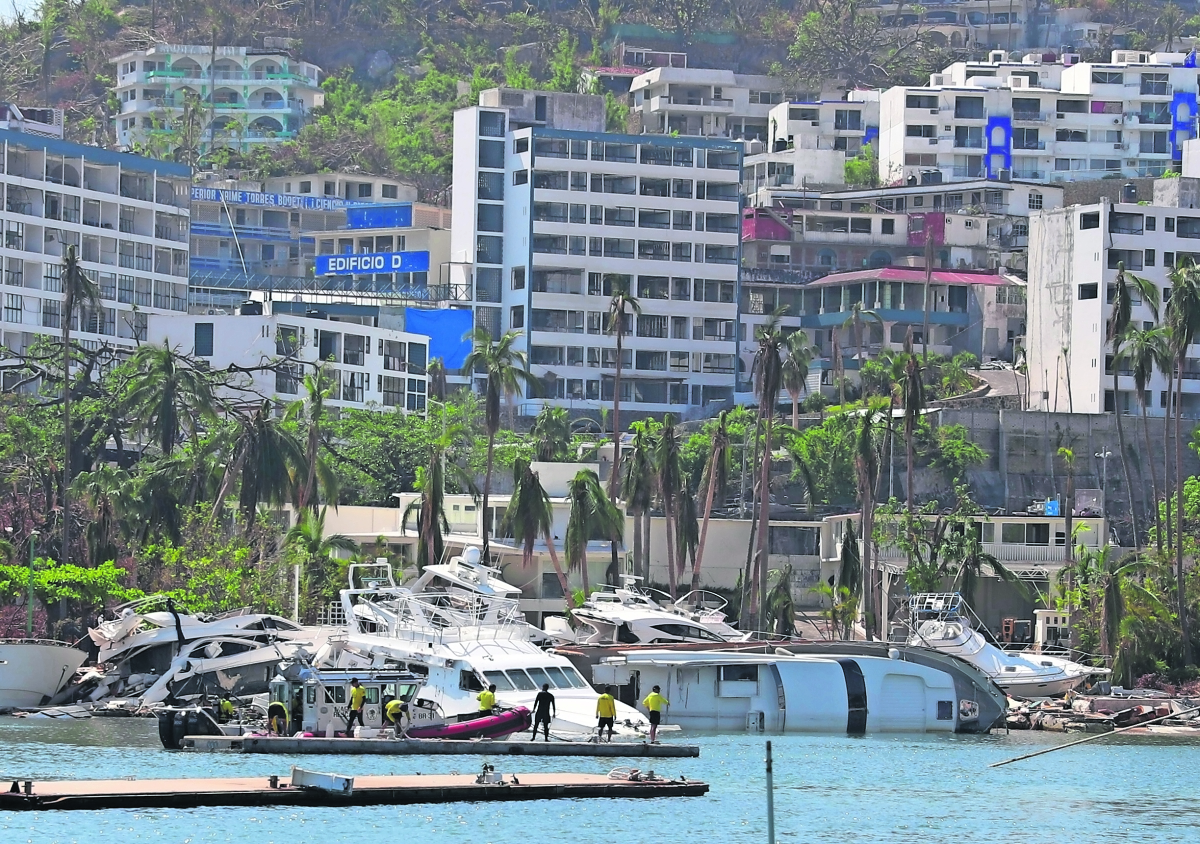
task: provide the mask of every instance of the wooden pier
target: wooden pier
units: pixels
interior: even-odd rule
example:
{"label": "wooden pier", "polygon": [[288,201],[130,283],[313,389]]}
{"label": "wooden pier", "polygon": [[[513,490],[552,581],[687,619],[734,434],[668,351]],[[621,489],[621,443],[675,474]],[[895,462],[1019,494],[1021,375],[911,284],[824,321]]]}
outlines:
{"label": "wooden pier", "polygon": [[710,787],[703,782],[682,780],[633,781],[592,774],[564,773],[506,774],[504,783],[480,782],[476,775],[446,775],[370,776],[354,777],[349,791],[299,786],[264,777],[199,779],[45,781],[29,783],[12,783],[15,790],[0,794],[0,810],[74,810],[169,808],[181,809],[216,806],[356,806],[489,801],[512,801],[569,798],[656,798],[706,795]]}
{"label": "wooden pier", "polygon": [[185,736],[182,742],[184,749],[201,751],[238,750],[244,753],[267,754],[456,755],[551,756],[557,757],[576,756],[615,758],[697,758],[701,753],[698,745],[670,744],[651,744],[647,742],[537,742],[525,740],[475,740],[295,737],[261,736]]}

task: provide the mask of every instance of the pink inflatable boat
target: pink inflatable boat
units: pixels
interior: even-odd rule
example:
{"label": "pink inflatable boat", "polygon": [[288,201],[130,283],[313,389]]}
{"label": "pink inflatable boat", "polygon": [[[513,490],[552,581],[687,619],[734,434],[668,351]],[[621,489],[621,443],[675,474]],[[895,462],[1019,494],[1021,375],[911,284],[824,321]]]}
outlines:
{"label": "pink inflatable boat", "polygon": [[519,707],[486,717],[453,723],[431,726],[410,728],[405,734],[411,738],[463,739],[486,738],[500,738],[530,729],[532,718],[530,710],[524,707]]}

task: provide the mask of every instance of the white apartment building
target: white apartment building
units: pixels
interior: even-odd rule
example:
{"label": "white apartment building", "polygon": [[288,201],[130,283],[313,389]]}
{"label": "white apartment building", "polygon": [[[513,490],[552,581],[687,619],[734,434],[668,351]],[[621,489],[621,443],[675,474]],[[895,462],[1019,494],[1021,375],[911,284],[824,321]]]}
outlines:
{"label": "white apartment building", "polygon": [[832,186],[845,184],[845,159],[858,156],[866,145],[875,143],[878,135],[879,115],[879,91],[853,90],[844,99],[782,103],[771,108],[769,115],[769,141],[748,143],[744,174],[749,194],[761,188],[793,188],[814,185]]}
{"label": "white apartment building", "polygon": [[[1156,181],[1155,202],[1146,206],[1133,202],[1072,206],[1035,215],[1031,220],[1028,327],[1029,410],[1092,413],[1111,412],[1115,407],[1123,413],[1140,413],[1138,398],[1128,363],[1121,366],[1117,396],[1114,401],[1111,347],[1106,338],[1106,323],[1110,315],[1109,296],[1119,265],[1156,284],[1166,299],[1170,294],[1169,272],[1182,261],[1200,261],[1200,210],[1193,210],[1200,200],[1200,180],[1185,177]],[[1200,416],[1200,352],[1192,352],[1184,363],[1182,412],[1191,417]],[[1149,415],[1163,415],[1168,408],[1168,380],[1156,371],[1144,397]],[[1147,303],[1136,302],[1133,309],[1134,323],[1150,327],[1154,318]]]}
{"label": "white apartment building", "polygon": [[328,401],[329,406],[350,409],[371,408],[423,413],[426,405],[428,337],[374,326],[368,321],[347,317],[331,318],[285,313],[272,313],[270,304],[247,303],[240,314],[149,316],[146,341],[156,344],[166,343],[181,352],[206,361],[214,371],[234,366],[264,369],[242,375],[230,397],[248,403],[266,398],[284,403],[303,396],[303,377],[323,362],[337,388]]}
{"label": "white apartment building", "polygon": [[396,202],[413,202],[417,200],[417,188],[394,178],[358,173],[332,172],[270,177],[265,180],[263,187],[265,192],[337,199],[355,203]]}
{"label": "white apartment building", "polygon": [[129,347],[145,337],[147,316],[187,312],[190,167],[7,130],[0,130],[3,168],[0,177],[2,198],[0,256],[3,266],[3,346],[22,352],[37,334],[60,334],[63,315],[62,262],[69,246],[75,247],[83,268],[101,289],[102,308],[81,312],[73,331],[81,344],[94,349],[105,343]]}
{"label": "white apartment building", "polygon": [[980,178],[1011,179],[1047,182],[1160,175],[1182,159],[1182,142],[1195,135],[1197,72],[1194,60],[1181,53],[1152,53],[1116,50],[1109,63],[1079,63],[1074,54],[1064,54],[1058,64],[1046,64],[1036,55],[1019,62],[1005,61],[1003,52],[994,52],[989,63],[960,63],[931,76],[929,87],[897,86],[882,93],[880,104],[880,176],[886,182],[924,183]]}
{"label": "white apartment building", "polygon": [[21,107],[11,103],[0,103],[0,129],[45,137],[62,139],[63,135],[63,110],[56,108],[39,108]]}
{"label": "white apartment building", "polygon": [[616,336],[606,334],[606,311],[615,285],[626,285],[640,300],[643,314],[628,321],[623,354],[622,403],[634,413],[690,412],[733,397],[736,368],[741,145],[732,141],[656,135],[618,135],[603,132],[603,98],[547,94],[570,100],[562,106],[546,103],[547,115],[559,110],[571,119],[594,113],[590,128],[563,129],[555,125],[523,125],[505,108],[474,107],[456,112],[451,283],[473,288],[475,325],[489,327],[495,336],[508,329],[524,330],[532,371],[542,383],[539,395],[526,396],[523,412],[534,413],[546,402],[598,415],[600,405],[612,402]]}
{"label": "white apartment building", "polygon": [[320,68],[277,50],[259,50],[249,47],[156,44],[147,49],[130,51],[115,57],[116,83],[113,90],[121,106],[115,121],[118,147],[126,150],[137,141],[145,141],[154,130],[176,127],[187,105],[196,104],[202,126],[200,148],[281,142],[293,138],[316,106],[322,105],[324,95],[319,86]]}
{"label": "white apartment building", "polygon": [[656,67],[633,79],[630,88],[632,110],[640,119],[642,131],[651,133],[770,140],[770,110],[781,103],[839,98],[840,94],[832,92],[826,98],[819,92],[788,91],[780,78],[762,75],[740,74],[718,68]]}

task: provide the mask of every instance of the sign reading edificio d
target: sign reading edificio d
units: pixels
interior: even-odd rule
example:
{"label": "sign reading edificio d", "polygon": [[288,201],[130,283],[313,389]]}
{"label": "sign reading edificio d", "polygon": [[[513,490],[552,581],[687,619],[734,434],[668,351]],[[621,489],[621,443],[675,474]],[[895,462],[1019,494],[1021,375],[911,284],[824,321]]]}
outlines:
{"label": "sign reading edificio d", "polygon": [[425,272],[429,270],[430,260],[428,251],[406,251],[404,252],[372,253],[349,253],[315,256],[315,275],[344,275]]}

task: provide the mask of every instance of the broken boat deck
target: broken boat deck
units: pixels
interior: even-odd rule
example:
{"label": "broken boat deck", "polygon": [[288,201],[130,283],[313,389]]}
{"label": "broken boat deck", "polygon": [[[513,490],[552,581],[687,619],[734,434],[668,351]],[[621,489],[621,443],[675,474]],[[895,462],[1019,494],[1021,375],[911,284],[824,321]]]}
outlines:
{"label": "broken boat deck", "polygon": [[512,801],[566,798],[648,798],[703,796],[710,788],[705,782],[681,780],[627,781],[601,775],[573,773],[518,773],[513,781],[500,784],[478,782],[476,775],[356,776],[348,793],[282,784],[274,788],[267,777],[194,779],[37,781],[31,784],[28,795],[22,789],[0,794],[0,810],[78,810],[161,808],[189,808],[213,806],[339,806],[397,805],[470,801]]}
{"label": "broken boat deck", "polygon": [[244,753],[267,754],[455,755],[568,756],[642,758],[694,758],[700,755],[699,745],[671,744],[651,744],[647,742],[540,742],[507,739],[493,740],[402,739],[368,738],[248,736],[237,737],[197,735],[184,737],[182,743],[185,749],[200,751],[239,750]]}

